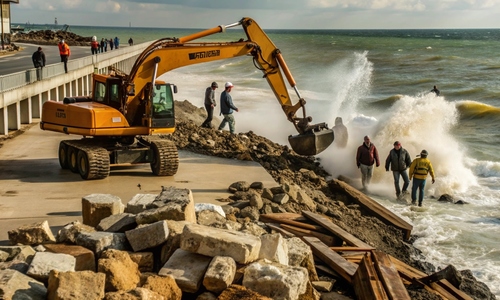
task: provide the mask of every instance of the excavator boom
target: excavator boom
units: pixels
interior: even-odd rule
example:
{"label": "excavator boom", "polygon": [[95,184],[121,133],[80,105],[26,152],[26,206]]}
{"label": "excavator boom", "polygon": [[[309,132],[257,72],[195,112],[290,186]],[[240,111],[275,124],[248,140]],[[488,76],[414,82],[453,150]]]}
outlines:
{"label": "excavator boom", "polygon": [[[265,78],[282,108],[287,118],[296,128],[298,135],[289,136],[289,142],[293,150],[300,155],[315,155],[326,149],[334,140],[333,130],[329,129],[326,123],[310,124],[312,118],[306,115],[305,106],[306,102],[301,96],[297,88],[296,83],[280,51],[254,20],[248,18],[244,18],[238,22],[224,26],[222,25],[180,38],[161,39],[150,45],[138,58],[127,79],[128,85],[135,89],[125,101],[125,108],[127,119],[131,121],[140,103],[140,93],[134,92],[144,89],[152,79],[158,77],[171,70],[183,66],[247,55],[253,56],[254,63],[263,73]],[[247,37],[245,41],[217,43],[195,43],[194,40],[225,31],[227,28],[241,26],[244,30]],[[290,97],[284,76],[299,98],[294,104]],[[296,116],[298,109],[302,110],[302,116]]]}

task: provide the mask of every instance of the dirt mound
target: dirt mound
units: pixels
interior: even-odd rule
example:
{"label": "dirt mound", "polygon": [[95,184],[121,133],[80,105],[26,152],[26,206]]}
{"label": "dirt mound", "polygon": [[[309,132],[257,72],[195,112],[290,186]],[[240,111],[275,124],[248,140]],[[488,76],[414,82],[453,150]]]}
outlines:
{"label": "dirt mound", "polygon": [[38,31],[33,31],[25,33],[21,32],[11,36],[11,41],[14,42],[32,43],[42,45],[57,45],[62,38],[69,45],[86,46],[90,46],[91,41],[91,37],[83,37],[71,32],[63,31],[42,30]]}

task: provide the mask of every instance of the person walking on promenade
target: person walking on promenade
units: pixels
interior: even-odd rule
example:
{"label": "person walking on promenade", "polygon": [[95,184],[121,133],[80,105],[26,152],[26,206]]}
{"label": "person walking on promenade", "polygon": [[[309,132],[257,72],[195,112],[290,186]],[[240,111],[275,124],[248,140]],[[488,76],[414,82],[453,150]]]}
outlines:
{"label": "person walking on promenade", "polygon": [[45,66],[46,62],[46,58],[44,53],[42,49],[42,47],[38,47],[37,51],[34,52],[32,56],[32,61],[34,66],[37,70],[36,71],[37,76],[37,80],[41,80],[42,75],[41,77],[42,68]]}
{"label": "person walking on promenade", "polygon": [[431,163],[429,159],[427,159],[428,153],[426,150],[422,150],[419,156],[421,158],[416,158],[410,165],[410,171],[409,177],[411,181],[412,177],[413,177],[411,197],[413,206],[416,204],[416,200],[417,188],[419,191],[419,197],[418,206],[422,206],[422,202],[424,197],[424,190],[428,174],[430,174],[432,178],[432,184],[436,183],[435,182],[435,177],[433,168]]}
{"label": "person walking on promenade", "polygon": [[113,50],[114,46],[114,43],[113,38],[110,38],[109,42],[110,48],[110,50]]}
{"label": "person walking on promenade", "polygon": [[228,122],[229,125],[230,133],[233,134],[235,133],[235,120],[233,115],[233,111],[239,112],[239,109],[233,104],[231,95],[230,94],[232,87],[233,89],[233,84],[230,82],[225,82],[225,90],[221,94],[220,100],[221,106],[221,113],[224,117],[218,128],[219,132],[225,127]]}
{"label": "person walking on promenade", "polygon": [[362,145],[358,147],[357,151],[356,158],[357,167],[361,170],[362,180],[363,189],[367,189],[372,177],[373,171],[373,167],[374,163],[378,168],[380,166],[380,162],[378,152],[374,144],[370,140],[370,136],[365,136],[364,141]]}
{"label": "person walking on promenade", "polygon": [[[389,166],[393,174],[394,182],[396,193],[398,199],[406,194],[407,194],[407,189],[410,183],[407,171],[408,168],[411,164],[411,159],[410,155],[407,150],[402,147],[400,142],[397,141],[393,143],[394,148],[390,152],[386,159],[385,166],[386,171],[389,171]],[[401,192],[399,181],[400,175],[403,179],[404,183]]]}
{"label": "person walking on promenade", "polygon": [[91,51],[92,55],[100,53],[99,52],[99,42],[97,41],[97,37],[95,36],[92,37],[91,46]]}
{"label": "person walking on promenade", "polygon": [[433,89],[430,91],[433,92],[437,95],[435,96],[438,96],[440,95],[440,91],[438,90],[436,85],[434,85]]}
{"label": "person walking on promenade", "polygon": [[211,122],[213,118],[213,113],[215,105],[216,107],[215,94],[215,89],[218,88],[218,84],[216,82],[212,82],[211,86],[206,88],[204,101],[204,105],[207,111],[207,117],[205,121],[203,122],[201,126],[205,128],[212,128],[212,126]]}
{"label": "person walking on promenade", "polygon": [[114,45],[115,49],[119,49],[119,39],[120,38],[116,37],[114,39]]}
{"label": "person walking on promenade", "polygon": [[130,47],[131,46],[133,45],[133,39],[130,37],[128,41]]}
{"label": "person walking on promenade", "polygon": [[107,51],[107,42],[103,37],[100,42],[100,52],[103,53]]}
{"label": "person walking on promenade", "polygon": [[67,67],[67,63],[70,55],[71,53],[70,48],[65,42],[62,38],[58,45],[61,61],[62,62],[64,63],[64,67],[65,73],[68,73]]}

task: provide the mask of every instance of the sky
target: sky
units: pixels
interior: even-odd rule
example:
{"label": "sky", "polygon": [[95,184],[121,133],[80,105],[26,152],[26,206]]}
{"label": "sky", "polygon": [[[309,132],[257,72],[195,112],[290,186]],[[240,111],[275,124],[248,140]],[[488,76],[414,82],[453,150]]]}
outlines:
{"label": "sky", "polygon": [[500,0],[118,0],[19,0],[19,4],[11,4],[11,23],[53,24],[56,17],[59,25],[67,24],[72,25],[119,26],[173,28],[211,28],[215,25],[235,23],[243,17],[254,18],[263,29],[413,29],[436,28],[500,28]]}

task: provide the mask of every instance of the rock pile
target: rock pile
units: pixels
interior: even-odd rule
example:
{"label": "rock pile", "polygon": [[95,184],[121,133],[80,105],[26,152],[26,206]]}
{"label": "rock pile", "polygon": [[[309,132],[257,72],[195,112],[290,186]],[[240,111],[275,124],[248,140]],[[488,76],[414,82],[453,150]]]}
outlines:
{"label": "rock pile", "polygon": [[32,43],[40,45],[57,45],[62,38],[68,45],[83,46],[90,46],[91,41],[91,37],[83,37],[71,32],[59,30],[58,31],[48,30],[38,30],[40,31],[20,32],[15,34],[11,36],[11,42],[26,43]]}
{"label": "rock pile", "polygon": [[[278,198],[282,201],[282,188],[266,188],[260,183],[235,182],[228,189],[240,197],[253,199],[235,201],[223,207],[210,204],[195,204],[191,190],[165,187],[159,195],[138,194],[125,205],[116,196],[104,194],[91,194],[82,198],[82,223],[76,221],[63,227],[54,238],[47,222],[28,225],[9,232],[9,239],[14,246],[0,246],[0,277],[0,288],[6,300],[14,294],[39,299],[67,299],[69,294],[74,299],[170,299],[216,299],[238,299],[245,294],[254,299],[317,299],[321,296],[312,286],[319,280],[310,248],[299,238],[284,238],[257,221],[260,212],[271,211]],[[290,202],[301,203],[300,196],[289,197]]]}

